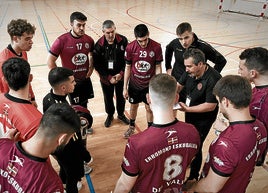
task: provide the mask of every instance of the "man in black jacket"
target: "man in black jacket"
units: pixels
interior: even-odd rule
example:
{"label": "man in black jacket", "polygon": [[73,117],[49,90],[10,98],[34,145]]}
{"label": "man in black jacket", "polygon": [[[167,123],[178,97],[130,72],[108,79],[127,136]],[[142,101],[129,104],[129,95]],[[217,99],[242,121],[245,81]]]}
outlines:
{"label": "man in black jacket", "polygon": [[94,66],[99,75],[104,99],[105,106],[105,110],[108,115],[106,120],[104,124],[106,128],[109,127],[114,119],[113,115],[115,111],[115,108],[113,100],[114,92],[115,90],[116,98],[116,108],[118,115],[118,119],[119,119],[126,124],[129,124],[129,121],[124,114],[125,106],[125,100],[123,96],[123,78],[125,67],[124,53],[128,42],[126,37],[120,34],[116,34],[116,28],[114,22],[110,20],[103,21],[102,30],[104,35],[96,42],[94,51],[93,52]]}
{"label": "man in black jacket", "polygon": [[[165,65],[167,73],[175,77],[177,81],[179,80],[181,76],[185,71],[185,67],[184,62],[183,55],[186,50],[186,49],[193,48],[197,48],[202,51],[205,55],[206,60],[208,60],[215,64],[214,69],[220,73],[224,67],[227,61],[226,60],[224,56],[216,50],[209,44],[206,42],[202,40],[198,39],[197,35],[193,32],[192,33],[192,28],[190,24],[186,22],[182,22],[184,23],[179,24],[176,30],[176,33],[178,37],[170,42],[166,47],[165,56]],[[184,90],[180,92],[180,101],[185,101],[186,94]],[[173,53],[175,58],[175,60],[172,68],[171,60],[172,62]]]}

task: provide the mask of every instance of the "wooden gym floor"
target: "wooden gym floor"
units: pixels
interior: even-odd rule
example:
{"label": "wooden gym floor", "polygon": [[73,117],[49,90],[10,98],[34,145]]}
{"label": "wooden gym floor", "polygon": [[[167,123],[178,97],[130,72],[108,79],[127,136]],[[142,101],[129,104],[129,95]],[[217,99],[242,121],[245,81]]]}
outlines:
{"label": "wooden gym floor", "polygon": [[[121,0],[17,0],[1,0],[0,5],[0,48],[1,50],[10,43],[10,39],[6,31],[6,27],[11,19],[20,18],[24,18],[35,25],[37,29],[34,39],[34,46],[28,54],[29,61],[32,67],[32,73],[34,77],[32,84],[35,92],[39,110],[42,111],[42,99],[50,89],[47,79],[48,69],[46,65],[47,52],[50,46],[57,37],[70,29],[69,22],[69,15],[74,11],[81,11],[88,17],[87,28],[87,32],[95,41],[102,36],[101,25],[104,20],[109,19],[113,20],[117,27],[117,32],[127,36],[130,41],[134,40],[133,30],[136,25],[140,23],[144,23],[148,26],[151,38],[161,43],[164,55],[165,47],[170,41],[176,37],[175,30],[178,24],[184,21],[188,21],[192,24],[193,30],[200,38],[210,43],[225,56],[228,62],[222,72],[222,75],[231,74],[237,74],[238,64],[238,56],[244,49],[249,47],[260,46],[268,48],[268,20],[260,20],[256,17],[226,12],[218,14],[218,1],[214,0],[157,0],[153,1],[139,0],[133,1]],[[89,101],[89,107],[94,118],[93,129],[94,127],[94,134],[88,136],[88,149],[91,153],[94,159],[92,166],[94,170],[91,175],[96,193],[109,193],[113,188],[121,172],[120,166],[126,141],[123,137],[124,132],[128,126],[120,122],[115,118],[110,128],[105,128],[103,124],[106,118],[104,108],[102,92],[97,75],[93,73],[92,78],[95,94],[95,98]],[[264,193],[268,192],[268,172],[261,167],[255,169],[254,175],[246,193]],[[138,126],[137,132],[143,131],[146,127],[146,120],[144,107],[141,103],[136,122]],[[215,136],[212,129],[204,145],[204,159],[206,156],[208,145]],[[85,193],[90,191],[84,178],[81,193]],[[179,111],[178,118],[183,121],[183,115]],[[126,110],[126,115],[128,115],[129,105],[127,101]],[[53,166],[58,169],[57,163],[53,161]],[[163,71],[165,71],[163,61]]]}

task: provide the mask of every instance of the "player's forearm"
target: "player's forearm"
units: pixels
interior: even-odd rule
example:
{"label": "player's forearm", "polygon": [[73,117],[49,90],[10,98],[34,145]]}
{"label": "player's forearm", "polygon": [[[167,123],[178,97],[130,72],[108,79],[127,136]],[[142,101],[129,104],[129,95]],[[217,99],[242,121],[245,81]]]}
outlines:
{"label": "player's forearm", "polygon": [[128,187],[121,182],[119,180],[118,183],[117,183],[115,188],[113,192],[114,193],[128,193],[130,191],[129,187]]}
{"label": "player's forearm", "polygon": [[123,88],[126,89],[127,89],[128,84],[130,76],[130,65],[126,65],[124,75],[124,84]]}
{"label": "player's forearm", "polygon": [[162,72],[162,70],[161,63],[160,63],[156,65],[155,74],[161,74]]}
{"label": "player's forearm", "polygon": [[93,61],[94,63],[93,59],[92,54],[89,54],[88,58],[89,56],[89,69],[87,74],[87,78],[91,76],[93,72],[94,68],[94,67],[93,63],[94,65]]}
{"label": "player's forearm", "polygon": [[57,57],[56,57],[51,54],[50,53],[47,60],[47,64],[49,69],[53,69],[53,68],[57,67],[56,61],[57,59]]}

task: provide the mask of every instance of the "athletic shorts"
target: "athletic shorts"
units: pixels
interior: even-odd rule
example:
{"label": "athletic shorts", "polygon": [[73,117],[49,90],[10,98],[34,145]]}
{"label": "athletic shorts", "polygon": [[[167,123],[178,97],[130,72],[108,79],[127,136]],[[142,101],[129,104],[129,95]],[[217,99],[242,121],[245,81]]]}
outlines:
{"label": "athletic shorts", "polygon": [[90,78],[80,81],[81,80],[76,80],[76,84],[75,87],[74,92],[69,94],[70,103],[73,105],[79,105],[84,103],[89,99],[94,98],[94,93],[92,83]]}
{"label": "athletic shorts", "polygon": [[149,88],[141,89],[143,90],[138,90],[134,88],[130,85],[129,86],[128,91],[129,99],[129,103],[133,104],[137,104],[143,102],[146,104],[148,104],[147,100],[146,95],[149,91]]}

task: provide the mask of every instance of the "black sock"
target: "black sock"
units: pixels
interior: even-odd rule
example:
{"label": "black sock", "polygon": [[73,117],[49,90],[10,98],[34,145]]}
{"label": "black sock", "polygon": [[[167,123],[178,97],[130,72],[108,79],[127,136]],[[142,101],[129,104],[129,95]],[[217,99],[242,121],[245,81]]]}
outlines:
{"label": "black sock", "polygon": [[148,122],[148,127],[150,127],[153,123],[154,122]]}
{"label": "black sock", "polygon": [[135,126],[135,119],[130,119],[130,126]]}

